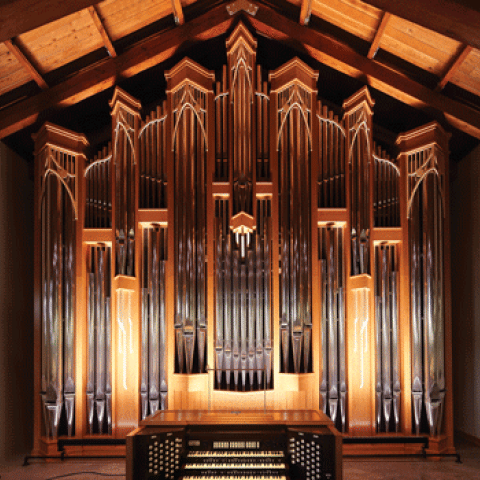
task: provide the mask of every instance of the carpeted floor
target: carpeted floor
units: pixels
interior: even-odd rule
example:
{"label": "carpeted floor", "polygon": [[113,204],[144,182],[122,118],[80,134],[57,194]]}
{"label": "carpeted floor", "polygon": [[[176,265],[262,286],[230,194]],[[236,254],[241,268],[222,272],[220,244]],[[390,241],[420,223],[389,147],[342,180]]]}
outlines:
{"label": "carpeted floor", "polygon": [[[480,447],[463,441],[457,441],[457,450],[461,457],[463,463],[457,463],[454,458],[447,458],[437,461],[418,459],[355,459],[344,459],[343,480],[480,480]],[[23,467],[21,458],[11,460],[7,466],[0,466],[0,480],[116,480],[125,480],[125,460],[69,460],[62,462],[58,461],[46,463],[40,460],[31,461],[30,465]]]}

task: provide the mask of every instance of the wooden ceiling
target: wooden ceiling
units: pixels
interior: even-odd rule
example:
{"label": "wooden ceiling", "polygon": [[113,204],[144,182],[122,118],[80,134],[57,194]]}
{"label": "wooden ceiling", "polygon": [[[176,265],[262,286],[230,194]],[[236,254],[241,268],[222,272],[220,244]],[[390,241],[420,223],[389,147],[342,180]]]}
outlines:
{"label": "wooden ceiling", "polygon": [[[47,112],[70,106],[95,95],[172,57],[186,45],[214,38],[227,32],[238,19],[230,14],[236,10],[257,33],[280,42],[347,76],[370,86],[400,102],[428,113],[456,131],[480,140],[480,10],[460,4],[458,0],[415,0],[395,2],[388,0],[264,0],[253,2],[243,0],[105,0],[99,3],[89,0],[8,0],[0,4],[0,138],[11,136],[26,128],[36,128]],[[250,11],[252,4],[257,10],[253,16]]]}

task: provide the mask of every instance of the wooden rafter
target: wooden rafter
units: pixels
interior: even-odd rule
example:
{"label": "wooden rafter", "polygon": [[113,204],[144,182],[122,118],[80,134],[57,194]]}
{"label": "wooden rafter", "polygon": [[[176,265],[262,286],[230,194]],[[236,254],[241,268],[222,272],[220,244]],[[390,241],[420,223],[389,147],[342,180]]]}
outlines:
{"label": "wooden rafter", "polygon": [[446,85],[450,80],[472,50],[474,48],[468,45],[464,45],[460,52],[456,55],[451,64],[439,82],[436,87],[436,91],[441,91]]}
{"label": "wooden rafter", "polygon": [[86,8],[98,2],[98,0],[10,0],[6,1],[0,1],[0,42],[19,36],[21,34],[39,27]]}
{"label": "wooden rafter", "polygon": [[[84,70],[44,92],[3,109],[0,118],[0,139],[5,137],[35,122],[40,112],[54,107],[71,105],[113,86],[121,78],[129,78],[169,58],[178,52],[185,40],[203,41],[225,33],[237,18],[229,15],[223,3],[206,13],[175,29],[157,33],[132,47],[128,50],[115,58],[107,58],[91,67]],[[480,139],[480,112],[430,89],[416,82],[407,76],[358,53],[350,47],[319,31],[304,28],[297,22],[288,19],[265,5],[260,5],[255,17],[248,16],[248,20],[259,33],[307,53],[317,60],[347,75],[362,79],[374,88],[416,108],[432,108],[438,112],[438,118],[442,118],[444,114],[455,127],[475,137]]]}
{"label": "wooden rafter", "polygon": [[114,86],[122,78],[129,78],[166,60],[179,51],[184,41],[188,39],[203,41],[224,34],[236,19],[230,15],[222,4],[182,26],[165,32],[159,32],[136,44],[126,51],[114,58],[106,58],[92,66],[86,68],[61,83],[50,88],[47,92],[43,92],[1,110],[0,121],[0,139],[12,134],[34,123],[41,112],[57,106],[65,107],[72,105]]}
{"label": "wooden rafter", "polygon": [[32,78],[42,90],[48,89],[48,85],[42,76],[31,62],[25,55],[22,51],[19,46],[15,44],[13,40],[6,40],[4,43],[8,49],[17,59],[21,64],[29,73]]}
{"label": "wooden rafter", "polygon": [[374,58],[378,50],[380,45],[381,39],[384,33],[391,15],[389,12],[385,12],[380,23],[375,35],[367,56],[370,60]]}
{"label": "wooden rafter", "polygon": [[255,17],[249,17],[249,21],[258,32],[268,37],[286,44],[296,49],[307,53],[320,62],[352,77],[363,79],[369,85],[378,90],[391,96],[404,103],[419,109],[433,109],[437,111],[439,121],[443,118],[441,111],[453,126],[470,135],[480,139],[480,112],[460,102],[447,97],[420,84],[406,75],[380,63],[362,56],[350,47],[319,31],[304,28],[273,10],[265,6],[260,7]]}
{"label": "wooden rafter", "polygon": [[467,7],[455,0],[425,0],[403,1],[381,0],[361,0],[365,3],[389,12],[394,15],[403,18],[465,44],[471,45],[476,48],[480,49],[480,12]]}
{"label": "wooden rafter", "polygon": [[106,30],[104,25],[101,19],[95,6],[89,6],[88,9],[94,23],[102,38],[106,49],[111,57],[116,57],[117,55],[115,49],[108,33]]}
{"label": "wooden rafter", "polygon": [[300,24],[303,25],[308,25],[308,24],[310,20],[312,9],[312,0],[302,0],[301,4],[300,19]]}
{"label": "wooden rafter", "polygon": [[182,5],[181,4],[180,0],[171,0],[173,13],[175,22],[178,25],[183,25],[185,22]]}

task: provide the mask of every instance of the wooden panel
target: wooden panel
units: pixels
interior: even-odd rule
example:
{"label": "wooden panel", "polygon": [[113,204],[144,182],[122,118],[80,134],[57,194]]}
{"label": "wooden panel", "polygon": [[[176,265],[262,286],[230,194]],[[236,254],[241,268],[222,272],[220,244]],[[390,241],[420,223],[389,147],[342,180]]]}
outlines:
{"label": "wooden panel", "polygon": [[361,38],[370,42],[373,40],[377,29],[383,15],[382,11],[368,5],[358,0],[314,0],[312,6],[312,13],[317,16]]}
{"label": "wooden panel", "polygon": [[31,78],[28,72],[2,42],[0,45],[0,95],[1,95],[22,85],[29,82]]}
{"label": "wooden panel", "polygon": [[172,4],[170,0],[107,0],[97,5],[97,9],[104,23],[106,29],[109,33],[113,41],[125,36],[162,18],[172,14]]}
{"label": "wooden panel", "polygon": [[48,72],[73,61],[103,46],[103,41],[88,11],[83,10],[19,36],[17,40],[26,54],[30,56],[38,65],[41,73]]}
{"label": "wooden panel", "polygon": [[453,57],[462,47],[461,43],[408,21],[392,16],[387,27],[381,43],[381,48],[421,68],[440,76],[448,67]]}
{"label": "wooden panel", "polygon": [[37,28],[43,25],[80,10],[96,3],[97,0],[11,0],[0,2],[0,42],[16,37],[23,33]]}
{"label": "wooden panel", "polygon": [[480,51],[476,49],[473,49],[458,69],[450,80],[450,82],[475,94],[480,96]]}
{"label": "wooden panel", "polygon": [[37,69],[31,62],[24,54],[20,48],[11,40],[6,40],[4,43],[10,51],[17,59],[28,72],[32,79],[36,82],[39,87],[47,90],[48,86],[43,78],[39,73]]}
{"label": "wooden panel", "polygon": [[461,4],[460,0],[419,0],[403,1],[381,0],[363,0],[364,2],[403,18],[456,40],[462,43],[469,44],[480,49],[480,30],[478,27],[480,23],[480,12],[467,7]]}

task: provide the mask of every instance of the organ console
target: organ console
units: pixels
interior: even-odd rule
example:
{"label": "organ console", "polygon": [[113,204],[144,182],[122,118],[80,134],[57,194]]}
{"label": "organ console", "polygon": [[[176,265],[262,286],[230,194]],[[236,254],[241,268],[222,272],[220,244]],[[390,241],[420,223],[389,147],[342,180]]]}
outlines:
{"label": "organ console", "polygon": [[318,411],[189,411],[159,411],[140,423],[140,427],[127,436],[127,480],[164,480],[168,479],[191,480],[215,480],[220,479],[241,480],[342,480],[342,439],[329,417]]}
{"label": "organ console", "polygon": [[[345,435],[383,438],[427,433],[431,451],[453,453],[453,441],[449,291],[448,134],[435,121],[398,136],[396,144],[377,146],[374,140],[375,99],[367,86],[349,94],[341,107],[328,104],[318,96],[319,73],[297,57],[267,72],[258,60],[254,27],[238,21],[226,40],[226,63],[216,73],[185,57],[165,73],[167,89],[158,93],[158,105],[146,112],[135,97],[116,86],[111,103],[111,141],[91,148],[86,137],[47,122],[37,133],[35,147],[35,243],[36,339],[35,454],[54,454],[58,437],[122,439],[140,424],[141,428],[129,441],[138,479],[148,475],[150,441],[168,446],[170,475],[178,466],[185,478],[208,476],[217,467],[197,468],[199,462],[214,462],[219,451],[229,451],[222,465],[254,464],[253,453],[280,451],[284,457],[266,453],[266,476],[298,478],[320,451],[322,473],[330,464],[330,437],[335,458],[339,455],[337,429]],[[345,446],[356,453],[398,453],[386,442],[373,448]],[[251,412],[263,409],[273,413],[262,416]],[[341,475],[334,461],[331,475]]]}

